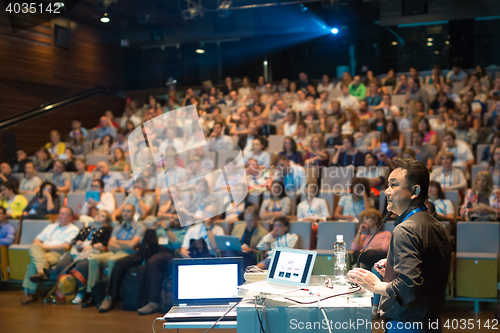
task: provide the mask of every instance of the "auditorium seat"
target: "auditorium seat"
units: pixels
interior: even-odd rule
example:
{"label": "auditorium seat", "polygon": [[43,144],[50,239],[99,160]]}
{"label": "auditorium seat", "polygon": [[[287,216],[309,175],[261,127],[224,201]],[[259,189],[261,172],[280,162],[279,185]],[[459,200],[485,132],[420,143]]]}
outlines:
{"label": "auditorium seat", "polygon": [[109,161],[109,156],[90,155],[87,155],[86,158],[86,165],[88,166],[93,165],[97,165],[97,163],[102,162],[108,163]]}
{"label": "auditorium seat", "polygon": [[336,192],[334,193],[346,192],[349,190],[348,186],[352,181],[354,174],[353,167],[337,167],[335,166],[333,167],[322,168],[321,182],[321,186],[322,192]]}
{"label": "auditorium seat", "polygon": [[115,208],[119,208],[123,203],[125,200],[125,194],[123,193],[114,193],[115,201]]}
{"label": "auditorium seat", "polygon": [[279,152],[283,151],[284,139],[285,141],[286,136],[284,135],[271,135],[269,136],[268,145],[268,151],[271,152]]}
{"label": "auditorium seat", "polygon": [[356,229],[356,222],[319,222],[318,227],[317,250],[333,250],[337,235],[343,235],[348,251],[351,249],[351,244],[355,237]]}
{"label": "auditorium seat", "polygon": [[[483,154],[483,151],[491,144],[478,144],[476,150],[476,164],[480,165],[479,164],[481,163],[481,159]],[[494,152],[489,152],[492,153]]]}
{"label": "auditorium seat", "polygon": [[460,222],[457,224],[456,261],[456,296],[460,297],[479,298],[497,298],[498,294],[498,259],[500,244],[500,223],[496,222]]}
{"label": "auditorium seat", "polygon": [[295,222],[291,222],[290,224],[290,228],[289,233],[296,234],[298,235],[298,240],[296,245],[295,248],[300,249],[310,249],[311,247],[311,222],[297,221]]}
{"label": "auditorium seat", "polygon": [[451,191],[447,190],[445,192],[444,190],[445,199],[447,199],[451,201],[453,203],[455,212],[455,216],[460,216],[459,211],[460,207],[459,198],[460,200],[459,192],[456,190]]}
{"label": "auditorium seat", "polygon": [[217,221],[216,220],[215,225],[219,226],[224,230],[224,234],[226,235],[230,235],[233,227],[231,223],[224,221]]}
{"label": "auditorium seat", "polygon": [[21,280],[23,279],[28,265],[30,261],[29,253],[29,249],[35,238],[43,229],[52,222],[45,220],[23,220],[21,227],[21,235],[19,244],[9,246],[9,264],[10,278],[16,280]]}
{"label": "auditorium seat", "polygon": [[67,197],[67,201],[66,205],[71,208],[72,208],[75,214],[81,215],[81,210],[84,204],[85,204],[86,194],[84,193],[68,193]]}

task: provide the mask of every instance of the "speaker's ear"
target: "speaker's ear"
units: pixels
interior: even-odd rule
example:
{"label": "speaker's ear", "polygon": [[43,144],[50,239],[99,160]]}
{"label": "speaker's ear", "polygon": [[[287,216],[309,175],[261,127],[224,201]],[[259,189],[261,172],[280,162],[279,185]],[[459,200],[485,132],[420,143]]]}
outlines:
{"label": "speaker's ear", "polygon": [[422,188],[418,185],[415,185],[413,188],[413,194],[417,196],[418,197],[420,193],[421,189]]}

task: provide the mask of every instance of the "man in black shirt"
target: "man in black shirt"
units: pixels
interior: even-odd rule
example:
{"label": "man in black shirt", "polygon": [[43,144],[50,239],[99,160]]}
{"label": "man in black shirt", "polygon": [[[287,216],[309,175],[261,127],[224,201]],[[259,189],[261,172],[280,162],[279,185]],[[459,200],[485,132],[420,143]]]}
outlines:
{"label": "man in black shirt", "polygon": [[383,259],[377,263],[383,268],[375,268],[384,278],[382,283],[372,272],[357,267],[347,274],[351,281],[372,292],[382,295],[380,306],[381,314],[386,322],[387,332],[403,332],[411,326],[414,332],[441,332],[440,315],[444,305],[446,287],[449,275],[452,249],[447,235],[442,224],[427,213],[424,202],[427,196],[429,183],[429,174],[427,168],[422,162],[411,160],[395,159],[393,163],[394,170],[389,177],[389,186],[385,192],[387,197],[388,211],[398,215],[388,251],[387,259]]}

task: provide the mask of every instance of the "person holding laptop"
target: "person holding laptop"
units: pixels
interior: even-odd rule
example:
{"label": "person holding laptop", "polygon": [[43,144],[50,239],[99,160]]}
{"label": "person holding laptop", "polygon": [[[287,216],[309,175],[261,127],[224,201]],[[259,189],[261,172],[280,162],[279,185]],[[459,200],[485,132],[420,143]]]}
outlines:
{"label": "person holding laptop", "polygon": [[298,238],[297,234],[289,234],[290,223],[287,217],[280,217],[275,219],[273,223],[273,230],[263,237],[257,246],[257,250],[267,251],[268,257],[256,265],[262,269],[268,269],[271,259],[271,255],[275,247],[295,248]]}
{"label": "person holding laptop", "polygon": [[90,196],[87,201],[83,204],[81,211],[81,215],[85,215],[90,216],[93,218],[96,216],[99,210],[104,210],[111,214],[114,212],[115,206],[115,199],[113,193],[104,193],[104,182],[100,179],[96,179],[92,181],[91,191],[99,193],[99,201],[95,200]]}
{"label": "person holding laptop", "polygon": [[225,251],[225,256],[229,257],[236,256],[242,256],[244,260],[244,268],[256,264],[256,256],[257,246],[261,240],[267,233],[267,232],[262,226],[258,225],[259,215],[259,210],[257,206],[252,205],[245,209],[244,216],[245,223],[241,223],[234,226],[231,235],[239,238],[240,240],[242,252],[229,251]]}

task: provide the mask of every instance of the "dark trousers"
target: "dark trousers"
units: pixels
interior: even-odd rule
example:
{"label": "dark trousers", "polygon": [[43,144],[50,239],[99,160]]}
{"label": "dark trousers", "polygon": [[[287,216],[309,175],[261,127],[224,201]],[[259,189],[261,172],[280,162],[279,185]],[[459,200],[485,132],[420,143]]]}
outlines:
{"label": "dark trousers", "polygon": [[121,286],[127,272],[131,267],[143,264],[142,263],[142,258],[136,254],[132,254],[127,256],[116,261],[115,265],[108,280],[107,292],[106,296],[110,296],[114,299],[118,298]]}
{"label": "dark trousers", "polygon": [[146,263],[145,272],[144,291],[148,298],[148,302],[160,303],[161,291],[162,285],[162,281],[166,278],[171,274],[171,268],[170,264],[175,257],[174,253],[166,248],[160,247],[160,252],[152,256]]}
{"label": "dark trousers", "polygon": [[[145,273],[145,292],[148,297],[148,301],[159,303],[163,278],[168,277],[168,266],[175,256],[173,252],[161,246],[158,253],[149,258],[150,259],[146,262]],[[124,278],[128,270],[134,266],[141,265],[143,260],[136,254],[133,254],[118,260],[115,264],[108,281],[107,295],[112,297],[114,300],[118,298],[121,286]]]}
{"label": "dark trousers", "polygon": [[[64,258],[60,259],[56,266],[55,267],[55,271],[57,275],[61,274],[61,272],[73,262],[73,257],[69,254],[64,256]],[[70,270],[75,270],[81,273],[84,278],[87,279],[88,275],[88,260],[84,259],[75,264]]]}

